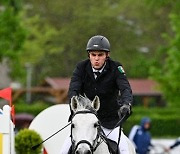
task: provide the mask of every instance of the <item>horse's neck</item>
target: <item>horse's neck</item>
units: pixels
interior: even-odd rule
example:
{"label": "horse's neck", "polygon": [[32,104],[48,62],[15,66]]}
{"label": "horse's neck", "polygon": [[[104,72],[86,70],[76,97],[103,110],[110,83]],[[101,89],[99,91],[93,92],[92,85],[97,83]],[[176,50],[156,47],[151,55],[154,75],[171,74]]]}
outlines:
{"label": "horse's neck", "polygon": [[99,147],[98,147],[94,153],[95,154],[110,154],[107,144],[104,142],[103,141]]}

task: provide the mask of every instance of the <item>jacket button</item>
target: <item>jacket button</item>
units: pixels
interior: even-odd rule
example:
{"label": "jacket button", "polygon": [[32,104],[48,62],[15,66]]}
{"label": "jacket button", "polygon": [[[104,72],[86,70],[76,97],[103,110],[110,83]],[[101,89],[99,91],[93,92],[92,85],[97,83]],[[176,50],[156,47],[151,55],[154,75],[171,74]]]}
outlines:
{"label": "jacket button", "polygon": [[98,88],[95,88],[95,92],[97,89]]}

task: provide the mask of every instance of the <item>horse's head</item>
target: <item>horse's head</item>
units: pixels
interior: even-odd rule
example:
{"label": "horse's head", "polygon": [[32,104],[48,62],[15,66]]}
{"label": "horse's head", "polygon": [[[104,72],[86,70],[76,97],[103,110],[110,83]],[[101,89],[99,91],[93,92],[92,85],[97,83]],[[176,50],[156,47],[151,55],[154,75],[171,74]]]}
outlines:
{"label": "horse's head", "polygon": [[97,144],[98,134],[99,123],[98,119],[96,115],[96,111],[99,109],[100,105],[99,97],[96,96],[92,102],[86,97],[81,97],[83,96],[78,97],[76,96],[71,98],[71,109],[73,110],[74,114],[72,120],[71,130],[71,134],[73,149],[75,154],[92,154],[94,149],[95,148]]}

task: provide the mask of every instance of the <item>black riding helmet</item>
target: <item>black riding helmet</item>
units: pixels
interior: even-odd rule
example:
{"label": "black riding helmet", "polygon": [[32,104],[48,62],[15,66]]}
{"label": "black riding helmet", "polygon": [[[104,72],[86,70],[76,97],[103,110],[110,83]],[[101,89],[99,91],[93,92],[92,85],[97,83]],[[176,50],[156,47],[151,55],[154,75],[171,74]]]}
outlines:
{"label": "black riding helmet", "polygon": [[100,35],[96,35],[96,36],[91,37],[88,42],[87,45],[86,50],[89,51],[93,51],[91,50],[96,51],[94,50],[101,51],[110,52],[110,44],[107,38],[105,37]]}

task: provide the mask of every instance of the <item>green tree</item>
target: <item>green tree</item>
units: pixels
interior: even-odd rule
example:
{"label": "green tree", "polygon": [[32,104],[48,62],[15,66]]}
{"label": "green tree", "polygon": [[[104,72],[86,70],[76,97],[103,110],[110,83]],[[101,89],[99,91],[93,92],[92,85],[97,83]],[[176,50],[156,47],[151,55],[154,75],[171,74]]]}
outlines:
{"label": "green tree", "polygon": [[[21,68],[25,70],[25,68],[26,64],[30,64],[32,66],[33,70],[33,84],[36,84],[36,82],[39,78],[42,79],[44,74],[43,70],[45,66],[45,70],[48,70],[46,66],[43,63],[40,68],[37,64],[41,62],[42,59],[45,63],[50,60],[49,59],[48,54],[49,55],[53,55],[54,53],[61,52],[61,47],[57,42],[56,44],[56,40],[58,36],[58,30],[54,27],[41,19],[41,18],[38,14],[34,15],[28,15],[28,12],[25,8],[22,12],[21,16],[23,20],[22,23],[26,29],[27,35],[23,45],[23,51],[20,55]],[[44,59],[44,57],[48,57],[47,59]],[[53,59],[56,57],[50,57]],[[42,78],[40,77],[43,76]]]}
{"label": "green tree", "polygon": [[[74,3],[70,0],[64,1],[60,0],[56,1],[46,1],[39,0],[35,1],[30,1],[33,7],[30,14],[39,14],[41,19],[49,23],[57,28],[59,32],[56,40],[54,43],[59,45],[61,49],[53,53],[48,52],[43,56],[39,59],[39,63],[35,64],[38,71],[41,70],[41,76],[46,76],[44,75],[50,74],[53,76],[71,76],[75,64],[79,61],[87,57],[87,53],[85,50],[88,39],[93,35],[99,34],[104,35],[108,37],[111,43],[111,56],[115,59],[122,62],[126,68],[127,72],[135,65],[139,65],[140,64],[135,64],[139,56],[141,56],[142,61],[145,61],[144,54],[138,51],[138,48],[141,47],[140,40],[141,36],[137,34],[137,27],[127,18],[123,16],[119,10],[121,9],[120,5],[123,4],[118,1],[103,0],[99,1],[92,0],[88,1],[79,0]],[[140,70],[143,67],[139,67],[139,69],[132,72],[136,73],[135,76],[147,76],[147,70],[143,74]],[[139,71],[142,73],[137,73],[135,72]],[[131,76],[134,74],[131,72]]]}
{"label": "green tree", "polygon": [[0,13],[0,63],[4,59],[8,59],[9,65],[11,72],[11,77],[24,83],[25,79],[25,64],[27,63],[36,64],[39,60],[43,56],[47,53],[51,53],[59,51],[59,46],[57,47],[54,42],[55,37],[57,33],[58,33],[54,27],[50,26],[51,25],[42,21],[38,15],[32,16],[27,14],[28,5],[23,7],[21,5],[20,1],[10,0],[2,2]]}
{"label": "green tree", "polygon": [[2,1],[0,13],[0,62],[3,61],[4,58],[8,58],[10,67],[11,67],[11,75],[14,77],[18,75],[16,74],[20,75],[20,71],[21,72],[19,68],[20,65],[19,60],[19,55],[22,51],[22,46],[25,39],[25,35],[26,35],[24,27],[21,24],[21,20],[19,16],[18,4],[14,1],[13,1],[7,0],[9,1]]}
{"label": "green tree", "polygon": [[175,14],[171,14],[170,18],[171,20],[172,29],[174,33],[174,35],[172,36],[165,36],[168,38],[169,42],[167,46],[165,47],[163,47],[157,51],[157,58],[155,62],[154,60],[154,65],[151,69],[152,74],[153,78],[157,80],[160,84],[160,87],[171,106],[178,106],[180,107],[179,103],[180,99],[180,94],[179,96],[180,90],[180,72],[179,74],[180,68],[180,16]]}
{"label": "green tree", "polygon": [[147,1],[149,2],[151,7],[155,10],[159,10],[159,8],[163,8],[168,9],[168,22],[170,23],[170,27],[168,31],[167,31],[161,35],[164,40],[166,40],[167,44],[165,44],[159,48],[156,52],[154,60],[152,62],[152,66],[150,70],[152,77],[160,83],[160,88],[162,91],[165,97],[169,103],[169,106],[174,106],[179,107],[180,95],[179,97],[180,89],[180,83],[179,79],[180,75],[179,73],[180,67],[180,60],[179,62],[180,56],[180,26],[180,21],[179,23],[180,15],[180,1],[176,0],[171,1],[171,0],[164,1],[162,0],[158,1],[152,0],[151,2]]}
{"label": "green tree", "polygon": [[[168,0],[170,2],[164,4],[163,1],[157,1],[150,2],[146,0],[139,0],[135,1],[131,0],[122,1],[100,0],[99,1],[93,0],[86,1],[82,0],[78,0],[74,4],[72,0],[54,0],[50,1],[38,0],[29,0],[24,4],[29,6],[28,17],[26,18],[38,15],[41,28],[47,23],[52,27],[56,29],[56,35],[48,41],[49,49],[56,47],[53,53],[45,49],[45,52],[34,53],[30,56],[31,52],[28,52],[29,56],[35,61],[35,72],[39,72],[36,78],[41,79],[48,75],[55,76],[71,76],[75,64],[79,61],[87,57],[87,53],[85,50],[88,39],[93,35],[99,34],[107,36],[111,43],[111,57],[116,60],[122,62],[129,77],[137,78],[145,78],[149,77],[149,69],[152,64],[157,48],[161,45],[164,45],[168,42],[162,38],[160,34],[164,33],[171,34],[168,15],[174,7],[172,2]],[[38,41],[34,42],[34,47],[38,46]],[[42,39],[40,34],[37,40]],[[39,58],[37,58],[36,54],[40,54]],[[42,46],[41,50],[47,47]],[[153,7],[157,5],[159,7]]]}

